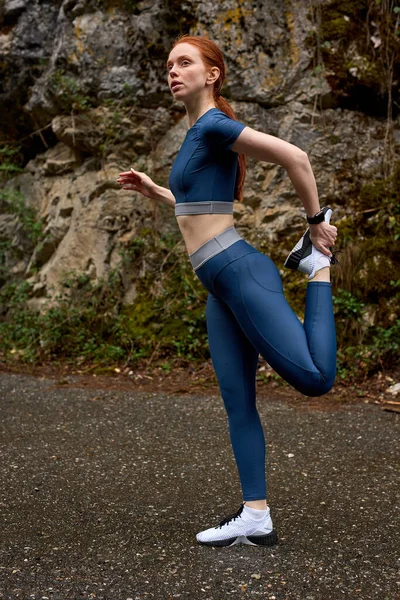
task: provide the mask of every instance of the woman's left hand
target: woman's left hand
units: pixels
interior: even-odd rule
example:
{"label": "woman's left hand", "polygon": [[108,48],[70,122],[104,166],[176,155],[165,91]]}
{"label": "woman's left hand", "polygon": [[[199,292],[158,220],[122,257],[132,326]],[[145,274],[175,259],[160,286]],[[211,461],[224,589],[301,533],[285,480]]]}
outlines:
{"label": "woman's left hand", "polygon": [[336,241],[337,235],[337,229],[335,226],[331,225],[324,221],[323,222],[309,226],[310,232],[310,239],[314,246],[324,254],[328,256],[332,255],[331,249],[334,245]]}

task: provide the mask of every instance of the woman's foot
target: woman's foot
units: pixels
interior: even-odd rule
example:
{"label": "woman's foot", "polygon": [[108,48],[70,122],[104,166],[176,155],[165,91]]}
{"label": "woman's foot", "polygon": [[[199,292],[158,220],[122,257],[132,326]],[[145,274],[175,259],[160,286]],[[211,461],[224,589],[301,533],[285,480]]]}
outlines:
{"label": "woman's foot", "polygon": [[[300,261],[299,265],[298,270],[304,273],[308,274],[308,278],[311,279],[315,278],[317,272],[330,266],[332,261],[331,258],[324,254],[316,248],[311,243],[311,252]],[[329,268],[328,270],[328,276],[329,274]]]}
{"label": "woman's foot", "polygon": [[273,527],[269,508],[262,510],[252,509],[247,507],[241,502],[239,510],[232,515],[224,519],[216,526],[203,531],[196,535],[197,542],[204,545],[221,547],[226,546],[232,546],[239,543],[250,545],[271,546],[277,543],[278,539],[277,535]]}
{"label": "woman's foot", "polygon": [[[309,227],[289,254],[284,264],[285,267],[302,272],[309,275],[309,279],[313,279],[317,271],[323,268],[328,267],[334,262],[327,256],[315,248],[312,243],[310,237]],[[333,211],[328,207],[324,207],[322,211],[324,214],[324,221],[329,223]]]}

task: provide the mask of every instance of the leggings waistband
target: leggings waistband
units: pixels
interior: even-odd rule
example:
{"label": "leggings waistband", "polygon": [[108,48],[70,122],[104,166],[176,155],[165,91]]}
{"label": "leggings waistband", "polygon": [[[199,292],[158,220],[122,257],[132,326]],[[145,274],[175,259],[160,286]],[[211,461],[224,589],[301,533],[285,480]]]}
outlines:
{"label": "leggings waistband", "polygon": [[207,261],[214,256],[218,254],[239,240],[243,239],[236,230],[234,226],[231,226],[199,247],[196,251],[189,256],[192,266],[195,271],[203,265]]}

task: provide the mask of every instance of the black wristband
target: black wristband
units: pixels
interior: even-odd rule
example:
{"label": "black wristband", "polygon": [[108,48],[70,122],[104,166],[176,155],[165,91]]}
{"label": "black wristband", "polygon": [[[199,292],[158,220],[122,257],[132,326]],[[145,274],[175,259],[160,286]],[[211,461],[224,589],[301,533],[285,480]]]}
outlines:
{"label": "black wristband", "polygon": [[307,220],[308,224],[317,224],[322,222],[323,221],[324,221],[325,212],[322,210],[318,211],[313,217],[308,217],[307,215]]}

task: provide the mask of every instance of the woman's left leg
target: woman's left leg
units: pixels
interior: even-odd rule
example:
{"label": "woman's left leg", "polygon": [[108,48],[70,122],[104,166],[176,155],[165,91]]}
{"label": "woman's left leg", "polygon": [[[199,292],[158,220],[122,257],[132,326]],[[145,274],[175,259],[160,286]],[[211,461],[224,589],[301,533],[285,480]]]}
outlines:
{"label": "woman's left leg", "polygon": [[210,293],[207,300],[206,313],[210,352],[228,418],[230,437],[241,483],[243,498],[246,501],[266,499],[265,458],[266,454],[264,433],[256,405],[256,372],[258,360],[258,352],[249,341],[239,326],[233,314],[226,304]]}
{"label": "woman's left leg", "polygon": [[304,326],[289,305],[283,293],[282,282],[278,270],[270,258],[260,252],[256,251],[228,263],[213,280],[215,295],[227,304],[235,317],[236,321],[252,344],[278,374],[300,392],[309,396],[318,396],[327,393],[333,385],[336,367],[336,342],[331,287],[330,283],[321,281],[310,281],[307,287]]}

